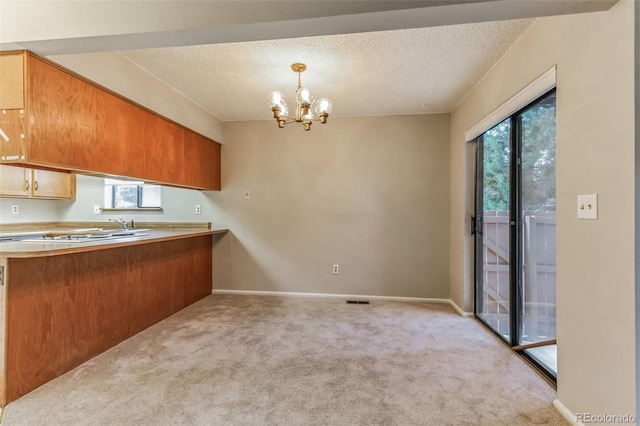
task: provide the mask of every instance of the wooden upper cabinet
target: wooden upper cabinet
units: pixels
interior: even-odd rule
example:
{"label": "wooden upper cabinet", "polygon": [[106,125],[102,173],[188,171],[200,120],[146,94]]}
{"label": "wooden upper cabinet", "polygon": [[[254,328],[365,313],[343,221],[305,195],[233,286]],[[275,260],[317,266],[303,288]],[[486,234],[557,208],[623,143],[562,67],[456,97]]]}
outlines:
{"label": "wooden upper cabinet", "polygon": [[65,173],[43,170],[32,170],[31,183],[31,196],[35,198],[58,199],[75,199],[76,179],[75,174],[69,173]]}
{"label": "wooden upper cabinet", "polygon": [[0,197],[27,198],[55,199],[74,200],[76,193],[76,178],[75,174],[58,172],[43,170],[34,170],[22,167],[5,165],[0,165]]}
{"label": "wooden upper cabinet", "polygon": [[[3,108],[18,105],[19,94],[0,86],[0,107],[2,111],[0,118],[0,138],[9,139],[0,147],[1,162],[92,174],[126,177],[168,185],[198,189],[219,190],[221,186],[220,167],[221,153],[220,144],[132,102],[59,66],[28,52],[2,52],[0,64],[3,81],[5,73],[18,75],[21,62],[24,79],[23,89],[24,97],[23,108]],[[9,94],[5,103],[5,91]],[[20,81],[13,75],[13,81]]]}
{"label": "wooden upper cabinet", "polygon": [[28,183],[30,180],[30,170],[22,167],[0,165],[0,196],[5,197],[15,197],[26,198],[30,197],[30,189]]}

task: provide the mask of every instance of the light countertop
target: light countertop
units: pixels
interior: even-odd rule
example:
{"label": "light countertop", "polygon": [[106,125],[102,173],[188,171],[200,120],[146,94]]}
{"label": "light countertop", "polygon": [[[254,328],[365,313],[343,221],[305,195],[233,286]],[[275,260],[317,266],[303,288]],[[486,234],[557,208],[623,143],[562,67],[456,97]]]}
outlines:
{"label": "light countertop", "polygon": [[[23,258],[49,256],[53,256],[79,252],[101,250],[173,240],[178,239],[226,233],[228,229],[218,229],[200,226],[189,227],[187,223],[176,226],[169,224],[165,226],[161,223],[155,223],[151,226],[139,226],[146,229],[138,235],[126,236],[102,240],[98,239],[88,241],[84,240],[78,241],[71,240],[67,242],[59,240],[53,241],[37,241],[33,240],[27,241],[14,241],[0,242],[0,257],[11,258]],[[0,231],[1,236],[33,234],[39,234],[43,233],[73,231],[74,227],[64,226],[50,226],[39,228],[31,224],[22,229],[18,228]],[[94,228],[87,226],[79,226],[74,229]],[[114,232],[118,228],[111,228]]]}

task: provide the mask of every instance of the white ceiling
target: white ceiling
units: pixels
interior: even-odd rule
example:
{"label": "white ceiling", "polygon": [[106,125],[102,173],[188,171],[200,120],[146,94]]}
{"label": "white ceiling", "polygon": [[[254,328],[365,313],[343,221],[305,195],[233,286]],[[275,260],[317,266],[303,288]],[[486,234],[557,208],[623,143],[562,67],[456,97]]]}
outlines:
{"label": "white ceiling", "polygon": [[308,70],[302,74],[302,83],[318,97],[328,97],[334,104],[333,117],[450,112],[534,20],[529,19],[496,22],[302,38],[125,51],[121,53],[223,121],[270,119],[271,115],[267,102],[270,91],[279,90],[285,94],[289,106],[293,105],[298,76],[289,68],[293,62],[304,62]]}
{"label": "white ceiling", "polygon": [[43,55],[74,54],[105,51],[118,51],[223,121],[271,119],[271,112],[267,104],[268,94],[275,89],[284,92],[291,107],[298,77],[289,67],[294,62],[305,62],[308,67],[301,81],[318,96],[330,97],[334,104],[333,117],[450,112],[537,17],[559,14],[592,12],[609,9],[617,0],[326,0],[117,1],[61,0],[32,1],[1,0],[0,8],[0,50],[24,48]]}

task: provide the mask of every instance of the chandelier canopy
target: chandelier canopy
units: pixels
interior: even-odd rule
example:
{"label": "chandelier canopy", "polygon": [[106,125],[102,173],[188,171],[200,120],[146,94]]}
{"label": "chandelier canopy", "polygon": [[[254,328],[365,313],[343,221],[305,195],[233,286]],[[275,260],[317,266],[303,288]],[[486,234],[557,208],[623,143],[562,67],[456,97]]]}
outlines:
{"label": "chandelier canopy", "polygon": [[[313,95],[310,90],[302,86],[301,81],[301,73],[306,70],[306,65],[302,63],[295,63],[291,65],[291,69],[298,74],[298,84],[296,92],[296,105],[295,116],[288,115],[288,109],[283,94],[278,91],[272,92],[270,96],[270,106],[279,128],[284,128],[285,124],[295,122],[302,123],[304,130],[309,131],[313,121],[319,121],[325,125],[332,108],[331,102],[326,98],[322,98],[315,100]],[[314,110],[317,115],[314,115]]]}

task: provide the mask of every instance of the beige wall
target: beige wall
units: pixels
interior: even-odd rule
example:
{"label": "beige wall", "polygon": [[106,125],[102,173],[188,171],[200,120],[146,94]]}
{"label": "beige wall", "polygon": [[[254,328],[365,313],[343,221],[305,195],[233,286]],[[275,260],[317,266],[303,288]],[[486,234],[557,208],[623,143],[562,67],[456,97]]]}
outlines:
{"label": "beige wall", "polygon": [[[449,114],[331,119],[327,125],[315,124],[309,133],[296,124],[280,130],[273,121],[225,123],[223,158],[223,191],[209,194],[217,225],[233,230],[216,244],[216,266],[215,287],[221,289],[352,294],[436,298],[448,298],[449,154]],[[332,275],[331,269],[333,263],[340,265],[340,274]],[[243,200],[244,189],[251,189],[251,200]]]}
{"label": "beige wall", "polygon": [[[623,0],[607,12],[538,19],[453,113],[451,133],[451,294],[454,301],[471,311],[473,289],[471,274],[470,240],[465,233],[469,225],[465,220],[471,212],[470,186],[472,171],[469,149],[464,140],[464,132],[550,67],[557,63],[557,205],[558,211],[557,264],[558,399],[574,413],[581,412],[616,414],[635,413],[634,242],[634,48],[633,1]],[[576,195],[597,192],[599,199],[599,217],[597,221],[576,220]]]}

